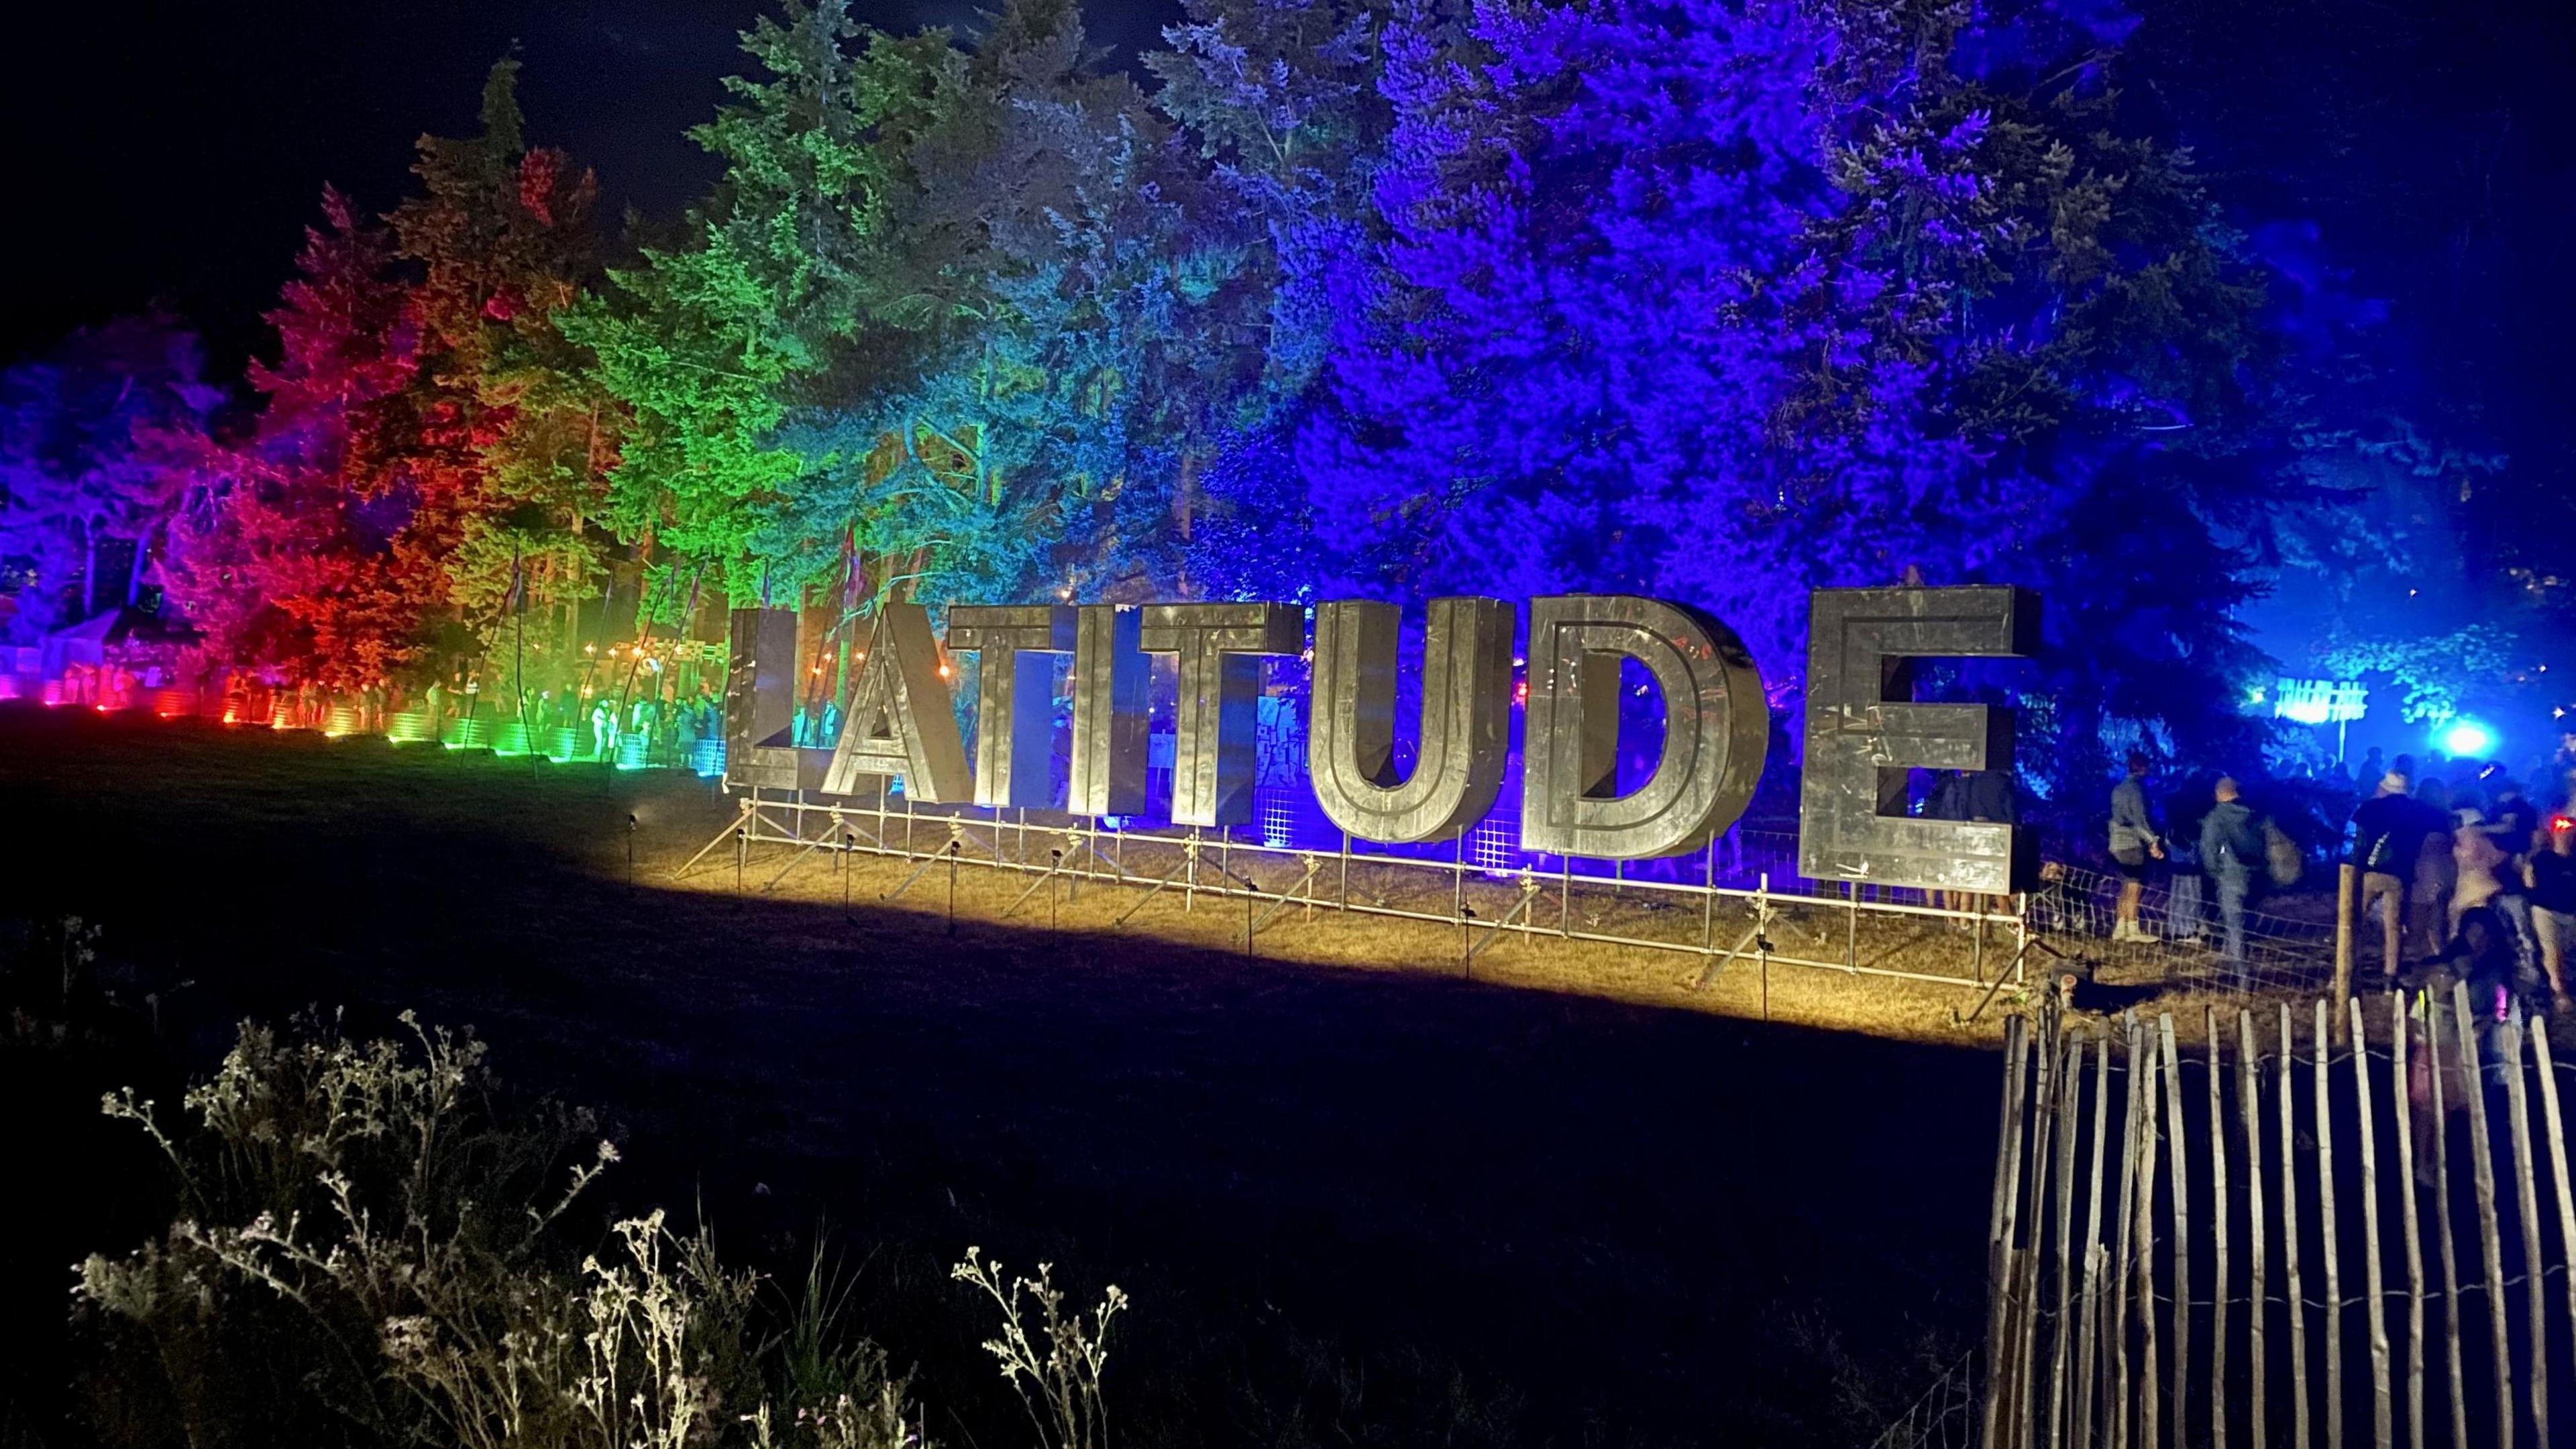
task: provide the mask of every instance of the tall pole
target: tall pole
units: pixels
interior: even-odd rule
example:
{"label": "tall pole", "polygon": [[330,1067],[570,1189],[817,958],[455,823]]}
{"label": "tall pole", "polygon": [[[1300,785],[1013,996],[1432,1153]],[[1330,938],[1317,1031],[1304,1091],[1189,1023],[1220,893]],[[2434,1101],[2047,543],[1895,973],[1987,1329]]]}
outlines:
{"label": "tall pole", "polygon": [[514,539],[512,595],[514,626],[514,657],[513,680],[514,709],[522,728],[522,740],[531,760],[532,778],[538,752],[529,719],[524,684],[524,620],[526,601],[526,586],[520,543]]}

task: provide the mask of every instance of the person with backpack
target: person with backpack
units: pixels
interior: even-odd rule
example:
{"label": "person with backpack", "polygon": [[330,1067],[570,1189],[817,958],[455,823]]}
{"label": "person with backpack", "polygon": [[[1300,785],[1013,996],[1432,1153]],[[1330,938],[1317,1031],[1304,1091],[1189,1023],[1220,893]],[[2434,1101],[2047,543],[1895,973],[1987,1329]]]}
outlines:
{"label": "person with backpack", "polygon": [[2440,811],[2411,797],[2411,777],[2393,768],[2381,779],[2375,795],[2356,808],[2345,830],[2346,862],[2359,873],[2359,906],[2362,920],[2379,919],[2383,945],[2383,979],[2393,982],[2398,974],[2417,857],[2428,837],[2444,833],[2447,822]]}
{"label": "person with backpack", "polygon": [[2202,822],[2199,840],[2202,869],[2211,882],[2224,930],[2224,957],[2241,978],[2245,964],[2244,931],[2245,910],[2255,872],[2267,860],[2265,839],[2256,826],[2252,812],[2242,801],[2237,780],[2223,775],[2215,784],[2216,803]]}

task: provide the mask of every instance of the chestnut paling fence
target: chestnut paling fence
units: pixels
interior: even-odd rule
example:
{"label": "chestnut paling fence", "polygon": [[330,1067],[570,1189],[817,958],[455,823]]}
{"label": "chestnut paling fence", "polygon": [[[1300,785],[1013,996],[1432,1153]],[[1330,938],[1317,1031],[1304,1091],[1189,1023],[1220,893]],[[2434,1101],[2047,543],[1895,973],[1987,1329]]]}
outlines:
{"label": "chestnut paling fence", "polygon": [[[2544,1446],[2576,1437],[2576,1196],[2571,1196],[2571,1075],[2509,998],[2472,1001],[2465,985],[2440,990],[2205,1008],[2179,1030],[2172,1015],[2079,1021],[2051,1008],[2009,1018],[1988,1251],[1990,1305],[1974,1439],[1991,1449],[2184,1445]],[[1938,1399],[1890,1429],[1887,1446],[1966,1442],[1956,1371]]]}
{"label": "chestnut paling fence", "polygon": [[1961,988],[1980,1010],[1999,997],[2064,973],[2139,993],[2183,987],[2236,995],[2322,989],[2333,975],[2334,927],[2248,913],[2242,962],[2227,960],[2215,910],[2188,933],[2155,912],[2156,941],[2110,941],[2116,880],[2058,869],[2038,892],[1982,897],[1801,877],[1793,831],[1740,826],[1693,856],[1641,864],[1519,853],[1516,821],[1501,811],[1455,842],[1425,847],[1375,846],[1289,811],[1265,788],[1253,823],[1232,830],[1126,827],[1047,811],[920,805],[898,794],[832,798],[794,790],[741,788],[734,820],[674,874],[682,880],[730,868],[740,889],[769,891],[851,854],[894,858],[913,866],[883,897],[938,901],[959,869],[995,870],[1027,878],[1004,917],[1039,921],[1082,891],[1127,890],[1118,925],[1154,910],[1239,910],[1246,951],[1278,924],[1331,910],[1453,927],[1464,969],[1497,947],[1552,938],[1698,957],[1701,988],[1728,972],[1808,969]]}

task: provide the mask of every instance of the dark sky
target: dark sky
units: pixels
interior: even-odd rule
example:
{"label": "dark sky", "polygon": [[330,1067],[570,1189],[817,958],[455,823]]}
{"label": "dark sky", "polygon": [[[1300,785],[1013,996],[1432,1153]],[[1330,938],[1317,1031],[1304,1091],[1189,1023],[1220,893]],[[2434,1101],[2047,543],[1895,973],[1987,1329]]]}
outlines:
{"label": "dark sky", "polygon": [[[0,47],[0,247],[10,263],[0,303],[0,360],[43,345],[71,327],[160,302],[207,330],[221,368],[261,340],[255,314],[272,303],[326,179],[378,212],[402,197],[416,136],[471,133],[483,73],[515,43],[525,62],[521,95],[532,141],[561,146],[600,173],[609,216],[628,204],[671,215],[712,181],[713,167],[682,133],[714,112],[723,76],[746,68],[735,35],[773,0],[156,0],[135,6],[53,1],[14,12]],[[1175,0],[1093,1],[1087,8],[1094,37],[1129,58],[1178,7]],[[976,24],[972,0],[854,0],[860,18],[893,29]]]}

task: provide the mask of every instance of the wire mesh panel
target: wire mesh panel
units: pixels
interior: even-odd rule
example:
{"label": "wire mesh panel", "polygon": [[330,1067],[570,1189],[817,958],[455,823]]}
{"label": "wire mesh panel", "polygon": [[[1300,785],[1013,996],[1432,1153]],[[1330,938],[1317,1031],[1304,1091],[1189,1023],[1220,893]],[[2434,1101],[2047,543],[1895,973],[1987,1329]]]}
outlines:
{"label": "wire mesh panel", "polygon": [[1924,1393],[1872,1441],[1871,1449],[1972,1449],[1977,1442],[1979,1402],[1975,1377],[1976,1360],[1973,1351],[1951,1364]]}

